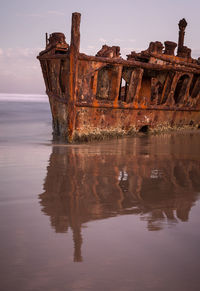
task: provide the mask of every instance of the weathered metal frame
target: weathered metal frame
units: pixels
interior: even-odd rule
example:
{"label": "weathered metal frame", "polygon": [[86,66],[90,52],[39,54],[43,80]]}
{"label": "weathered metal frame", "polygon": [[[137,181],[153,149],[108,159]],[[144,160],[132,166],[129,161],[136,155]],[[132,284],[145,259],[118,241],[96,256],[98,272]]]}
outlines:
{"label": "weathered metal frame", "polygon": [[[71,41],[69,48],[63,55],[63,51],[56,53],[56,49],[47,49],[38,56],[41,65],[46,87],[46,92],[49,97],[52,113],[54,134],[69,142],[77,140],[93,138],[102,138],[106,136],[121,135],[135,133],[145,126],[153,130],[159,130],[174,127],[189,126],[198,127],[200,124],[200,90],[196,97],[192,98],[189,93],[194,75],[200,77],[200,66],[197,61],[187,57],[187,58],[148,51],[142,52],[142,57],[148,58],[149,62],[138,61],[137,58],[125,60],[119,57],[89,56],[79,52],[80,44],[80,19],[81,15],[78,13],[73,13],[72,18]],[[186,74],[189,77],[184,94],[179,102],[175,102],[174,95],[179,79]],[[130,68],[130,79],[125,91],[125,97],[127,102],[120,101],[121,87],[123,68]],[[165,79],[162,85],[162,94],[158,97],[157,93],[156,80],[157,75]],[[98,87],[98,75],[101,70],[107,72],[105,77],[101,81],[106,87]],[[183,47],[179,54],[189,53],[189,48]],[[97,95],[97,91],[102,89],[103,95]],[[152,85],[152,78],[154,78],[155,84],[155,89]],[[110,52],[117,47],[108,47]],[[156,97],[152,100],[152,89]],[[154,43],[162,48],[159,42]],[[59,45],[59,51],[63,46]],[[107,50],[105,45],[103,51]],[[106,95],[106,98],[99,97]],[[181,46],[183,42],[181,39]]]}

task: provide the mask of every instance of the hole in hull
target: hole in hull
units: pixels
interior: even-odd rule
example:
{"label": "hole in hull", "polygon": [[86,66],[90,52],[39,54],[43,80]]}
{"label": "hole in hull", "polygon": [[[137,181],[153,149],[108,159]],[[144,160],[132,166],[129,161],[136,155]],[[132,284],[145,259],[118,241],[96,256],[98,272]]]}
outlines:
{"label": "hole in hull", "polygon": [[143,133],[147,133],[149,130],[149,126],[147,125],[142,126],[139,130],[139,132]]}
{"label": "hole in hull", "polygon": [[185,94],[188,84],[189,80],[189,76],[188,75],[184,75],[182,76],[181,76],[177,83],[174,95],[174,100],[177,105],[183,98]]}

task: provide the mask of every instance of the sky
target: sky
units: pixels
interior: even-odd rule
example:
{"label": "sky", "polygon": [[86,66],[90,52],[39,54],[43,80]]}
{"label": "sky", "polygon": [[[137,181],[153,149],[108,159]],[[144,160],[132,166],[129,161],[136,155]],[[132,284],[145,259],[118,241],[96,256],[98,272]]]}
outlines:
{"label": "sky", "polygon": [[36,58],[39,52],[45,48],[45,33],[60,32],[65,33],[67,42],[70,43],[71,15],[74,12],[81,12],[81,47],[80,51],[90,55],[94,55],[99,50],[103,44],[114,45],[120,45],[123,58],[133,50],[138,51],[146,49],[151,41],[159,41],[163,42],[169,40],[177,42],[178,38],[178,21],[184,17],[188,23],[186,30],[185,41],[185,45],[192,49],[192,56],[196,58],[200,57],[200,44],[199,35],[200,19],[199,15],[200,7],[200,0],[142,0],[122,0],[124,1],[104,0],[99,1],[90,0],[0,0],[0,93],[45,94],[45,88],[39,62]]}

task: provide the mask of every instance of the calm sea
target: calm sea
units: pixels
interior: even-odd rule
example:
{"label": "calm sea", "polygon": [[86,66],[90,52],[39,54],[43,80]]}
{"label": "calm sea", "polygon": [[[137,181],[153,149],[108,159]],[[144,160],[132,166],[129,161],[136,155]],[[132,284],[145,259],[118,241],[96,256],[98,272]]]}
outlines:
{"label": "calm sea", "polygon": [[52,143],[51,114],[46,96],[0,94],[0,273],[0,291],[28,291],[93,290],[97,291],[108,290],[131,291],[156,290],[177,291],[200,290],[200,131],[192,131],[152,135],[145,135],[129,138],[84,144],[66,145]]}

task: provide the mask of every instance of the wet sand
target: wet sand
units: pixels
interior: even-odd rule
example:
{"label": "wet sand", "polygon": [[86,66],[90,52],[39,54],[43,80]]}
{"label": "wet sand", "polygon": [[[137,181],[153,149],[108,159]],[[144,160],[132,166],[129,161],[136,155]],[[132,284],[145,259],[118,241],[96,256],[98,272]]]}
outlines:
{"label": "wet sand", "polygon": [[59,145],[51,142],[51,127],[49,107],[48,103],[35,100],[28,102],[20,100],[10,102],[6,100],[0,102],[0,222],[1,244],[0,269],[1,277],[0,290],[18,290],[23,291],[34,290],[129,290],[139,291],[148,290],[199,290],[200,253],[199,249],[200,237],[200,131],[175,132],[159,135],[143,135],[131,138],[73,145]]}

